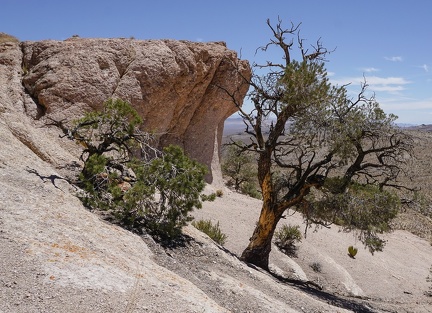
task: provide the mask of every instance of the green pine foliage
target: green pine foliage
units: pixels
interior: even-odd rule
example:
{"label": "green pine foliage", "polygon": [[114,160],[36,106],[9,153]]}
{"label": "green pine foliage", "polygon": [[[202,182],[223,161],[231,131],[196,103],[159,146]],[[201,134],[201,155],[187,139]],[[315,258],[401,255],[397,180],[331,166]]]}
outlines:
{"label": "green pine foliage", "polygon": [[339,193],[340,186],[345,184],[344,179],[336,177],[332,178],[327,178],[322,189],[322,193],[317,192],[309,197],[309,206],[302,208],[308,222],[319,224],[334,223],[342,227],[343,231],[347,232],[351,231],[357,234],[359,240],[368,248],[371,253],[378,251],[382,251],[385,245],[385,241],[378,236],[381,234],[391,231],[391,223],[398,213],[400,208],[400,200],[396,193],[389,190],[383,190],[376,185],[370,184],[362,184],[355,182],[350,182],[345,192]]}
{"label": "green pine foliage", "polygon": [[207,171],[206,167],[193,160],[186,156],[180,147],[172,146],[165,147],[161,158],[154,159],[147,167],[141,167],[142,170],[137,172],[138,181],[154,188],[153,192],[157,195],[157,200],[151,205],[147,206],[144,210],[144,225],[153,235],[161,237],[161,239],[167,239],[175,237],[181,233],[181,228],[193,219],[188,214],[195,208],[201,208],[201,200],[200,195],[205,186],[204,177]]}
{"label": "green pine foliage", "polygon": [[90,210],[104,211],[106,216],[128,229],[147,232],[160,240],[170,240],[180,236],[182,227],[192,218],[188,215],[193,209],[202,207],[200,195],[205,185],[204,178],[207,168],[186,156],[180,147],[170,146],[159,152],[153,145],[153,136],[140,130],[142,120],[130,104],[119,99],[107,101],[101,111],[87,113],[84,117],[74,122],[71,128],[65,128],[62,123],[57,122],[68,137],[84,146],[82,157],[84,166],[79,178],[79,186],[84,191],[78,196]]}
{"label": "green pine foliage", "polygon": [[212,202],[216,200],[217,195],[216,193],[212,193],[210,194],[201,194],[201,200],[203,201],[207,201]]}

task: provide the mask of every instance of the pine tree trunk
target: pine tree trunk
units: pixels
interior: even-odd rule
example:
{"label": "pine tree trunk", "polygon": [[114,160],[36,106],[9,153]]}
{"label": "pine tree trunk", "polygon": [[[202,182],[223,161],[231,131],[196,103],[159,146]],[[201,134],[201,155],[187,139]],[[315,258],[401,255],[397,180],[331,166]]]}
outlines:
{"label": "pine tree trunk", "polygon": [[283,212],[278,212],[277,204],[275,203],[274,188],[271,177],[271,149],[265,153],[261,154],[258,165],[258,176],[262,191],[263,203],[259,220],[248,246],[243,252],[241,258],[245,262],[253,264],[268,271],[268,265],[271,248],[271,243],[274,232]]}
{"label": "pine tree trunk", "polygon": [[280,218],[272,208],[263,204],[263,206],[260,217],[259,221],[251,238],[248,246],[243,252],[241,258],[244,262],[250,263],[255,265],[268,271],[269,257],[271,249],[271,244],[273,235],[278,222],[279,222]]}

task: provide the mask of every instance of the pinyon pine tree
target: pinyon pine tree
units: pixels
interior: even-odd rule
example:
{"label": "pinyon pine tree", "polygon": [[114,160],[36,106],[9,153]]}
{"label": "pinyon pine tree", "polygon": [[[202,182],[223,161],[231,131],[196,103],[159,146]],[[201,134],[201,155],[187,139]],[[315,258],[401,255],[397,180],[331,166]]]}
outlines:
{"label": "pinyon pine tree", "polygon": [[[255,153],[257,158],[258,178],[263,200],[260,216],[249,243],[240,258],[267,270],[272,239],[277,225],[288,209],[302,213],[308,225],[315,224],[326,226],[336,223],[348,231],[356,231],[359,238],[372,252],[382,250],[384,243],[379,234],[390,230],[390,221],[398,213],[399,201],[389,187],[399,188],[398,177],[403,173],[401,165],[408,161],[413,149],[412,139],[393,124],[397,116],[385,114],[373,96],[367,97],[367,83],[363,84],[356,98],[349,98],[346,86],[335,86],[330,83],[324,64],[329,51],[323,47],[320,41],[308,48],[300,35],[300,25],[291,24],[291,28],[283,29],[281,20],[274,26],[267,20],[272,36],[269,43],[260,49],[265,52],[274,48],[282,53],[282,61],[268,61],[264,64],[254,64],[254,74],[250,80],[245,78],[251,86],[248,98],[254,107],[250,111],[236,103],[245,124],[249,140],[239,145],[241,150]],[[234,101],[235,94],[226,92]]]}
{"label": "pinyon pine tree", "polygon": [[155,148],[154,136],[140,129],[142,120],[129,103],[119,99],[112,99],[107,101],[101,111],[89,112],[82,118],[75,121],[69,126],[62,121],[53,121],[56,126],[60,127],[68,138],[75,141],[84,147],[81,157],[84,165],[77,184],[85,191],[79,196],[84,204],[92,210],[104,210],[127,229],[144,230],[162,240],[176,238],[181,232],[181,228],[191,219],[188,212],[201,207],[200,194],[205,184],[204,179],[207,169],[202,165],[186,156],[180,147],[170,146],[161,151]]}

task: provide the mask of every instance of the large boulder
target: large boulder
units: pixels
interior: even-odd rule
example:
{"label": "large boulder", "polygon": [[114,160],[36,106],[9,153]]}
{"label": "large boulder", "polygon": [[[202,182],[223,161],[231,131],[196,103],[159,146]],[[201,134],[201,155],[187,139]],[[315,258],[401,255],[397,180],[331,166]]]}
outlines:
{"label": "large boulder", "polygon": [[217,183],[221,181],[219,161],[219,148],[225,119],[238,110],[228,93],[235,94],[237,104],[241,103],[248,89],[246,81],[250,76],[251,72],[248,62],[239,60],[235,52],[228,49],[223,42],[201,43],[170,40],[151,40],[145,41],[129,39],[83,39],[75,37],[64,41],[56,41],[22,42],[24,78],[23,85],[35,103],[26,102],[26,112],[36,119],[52,118],[57,119],[75,119],[87,111],[98,109],[108,98],[120,98],[131,103],[143,118],[145,130],[157,133],[161,147],[172,143],[182,146],[189,156],[207,165],[211,169],[206,181]]}

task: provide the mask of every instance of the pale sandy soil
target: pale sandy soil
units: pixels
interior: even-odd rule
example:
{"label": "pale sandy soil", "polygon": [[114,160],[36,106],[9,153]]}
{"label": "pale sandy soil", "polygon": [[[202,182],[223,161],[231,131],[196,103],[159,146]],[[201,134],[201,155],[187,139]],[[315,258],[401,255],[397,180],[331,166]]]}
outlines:
{"label": "pale sandy soil", "polygon": [[[322,286],[324,290],[337,294],[354,296],[381,302],[398,304],[414,312],[432,312],[431,299],[423,294],[431,286],[426,281],[432,261],[432,248],[429,242],[404,231],[395,231],[385,236],[387,243],[383,252],[378,252],[372,255],[365,249],[352,233],[343,233],[335,226],[330,229],[320,228],[316,231],[310,230],[300,244],[297,257],[290,258],[283,254],[274,245],[270,258],[271,268],[274,272],[293,279],[310,280]],[[225,189],[224,196],[213,202],[205,202],[203,209],[194,213],[195,219],[211,219],[214,223],[219,222],[222,230],[228,237],[225,247],[239,256],[247,245],[260,211],[261,201]],[[303,219],[298,214],[288,215],[279,226],[283,224],[299,225],[304,229]],[[348,256],[347,249],[352,244],[360,249],[354,260]],[[314,272],[309,265],[313,263],[319,263],[322,269],[321,273]]]}

